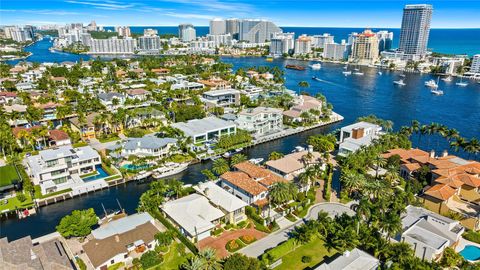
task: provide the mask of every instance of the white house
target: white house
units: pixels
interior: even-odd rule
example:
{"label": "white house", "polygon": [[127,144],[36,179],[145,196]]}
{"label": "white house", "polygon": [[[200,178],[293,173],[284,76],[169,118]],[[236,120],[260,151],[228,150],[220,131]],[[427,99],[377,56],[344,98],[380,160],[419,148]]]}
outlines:
{"label": "white house", "polygon": [[[108,108],[106,109],[114,109],[122,105],[125,101],[125,96],[119,93],[110,92],[108,93],[99,93],[98,96],[99,99],[102,104]],[[116,99],[118,103],[118,105],[114,106],[114,100]]]}
{"label": "white house", "polygon": [[192,194],[176,200],[167,202],[160,207],[166,215],[180,230],[180,232],[193,241],[197,240],[198,241],[210,236],[211,230],[217,226],[225,215],[221,210],[213,206],[206,197],[199,194]]}
{"label": "white house", "polygon": [[173,147],[176,146],[177,140],[172,138],[159,138],[155,136],[150,136],[148,135],[141,138],[129,138],[124,144],[121,153],[122,156],[125,157],[132,155],[143,157],[164,157],[168,155]]}
{"label": "white house", "polygon": [[342,254],[329,263],[323,263],[314,270],[360,270],[358,269],[365,270],[374,270],[379,268],[380,264],[379,260],[373,256],[359,249],[355,248],[350,251],[346,251]]}
{"label": "white house", "polygon": [[220,90],[215,90],[204,92],[202,95],[202,100],[208,108],[215,107],[221,107],[240,106],[240,91],[233,89],[222,89]]}
{"label": "white house", "polygon": [[144,253],[155,248],[156,244],[155,236],[159,231],[153,218],[147,213],[138,213],[116,220],[112,221],[92,231],[88,241],[82,247],[89,259],[87,263],[91,264],[95,270],[103,270],[114,264],[122,262],[127,263],[131,263],[133,259],[139,257]]}
{"label": "white house", "polygon": [[210,202],[210,203],[219,208],[224,212],[225,216],[225,221],[232,224],[236,224],[242,221],[246,220],[245,209],[246,203],[240,199],[223,189],[212,181],[208,181],[197,184],[194,188],[198,193],[206,197]]}
{"label": "white house", "polygon": [[[312,151],[314,150],[310,148],[309,150],[300,151],[289,154],[279,159],[275,160],[270,160],[265,163],[266,168],[288,180],[292,180],[299,176],[308,167],[315,164],[320,164],[322,161],[322,155],[318,152]],[[307,161],[306,156],[311,152],[311,159]]]}
{"label": "white house", "polygon": [[254,136],[261,136],[277,132],[283,130],[283,119],[282,114],[283,110],[281,109],[265,107],[258,107],[252,108],[245,109],[240,112],[236,121],[235,121],[239,128],[245,130],[249,132]]}
{"label": "white house", "polygon": [[196,90],[203,89],[204,87],[204,85],[200,83],[196,82],[183,81],[179,81],[171,85],[171,90]]}
{"label": "white house", "polygon": [[465,230],[460,222],[437,214],[421,207],[417,207],[409,205],[406,209],[406,213],[402,216],[402,233],[398,234],[395,239],[400,242],[405,242],[410,244],[416,256],[422,260],[433,261],[438,261],[441,257],[445,248],[456,245],[460,239]]}
{"label": "white house", "polygon": [[101,165],[101,160],[100,156],[94,149],[89,146],[74,148],[70,145],[60,146],[61,147],[41,151],[36,155],[27,157],[24,161],[28,173],[35,185],[40,185],[43,194],[71,188],[81,181],[80,175],[97,171],[97,166]]}
{"label": "white house", "polygon": [[141,101],[143,101],[147,100],[150,94],[150,92],[146,90],[141,88],[136,88],[138,89],[131,89],[126,91],[127,97],[127,98],[132,99],[137,99]]}
{"label": "white house", "polygon": [[236,126],[234,123],[223,120],[213,116],[200,119],[194,119],[187,122],[181,122],[172,124],[171,126],[180,130],[187,136],[191,137],[193,139],[193,143],[195,144],[220,138],[222,136],[234,134],[236,133]]}
{"label": "white house", "polygon": [[356,151],[361,147],[370,145],[374,139],[378,138],[382,133],[382,128],[378,125],[366,122],[358,122],[348,126],[342,127],[340,131],[339,148],[339,155],[345,156]]}

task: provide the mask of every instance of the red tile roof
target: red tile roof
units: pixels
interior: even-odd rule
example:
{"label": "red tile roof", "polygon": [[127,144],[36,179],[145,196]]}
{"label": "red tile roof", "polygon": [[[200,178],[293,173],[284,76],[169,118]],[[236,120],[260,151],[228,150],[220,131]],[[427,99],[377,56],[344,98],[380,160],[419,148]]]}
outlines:
{"label": "red tile roof", "polygon": [[267,188],[261,185],[254,180],[248,175],[246,173],[240,172],[226,172],[219,177],[223,179],[223,180],[230,183],[251,194],[255,196],[267,191]]}
{"label": "red tile roof", "polygon": [[443,201],[447,200],[453,196],[456,192],[457,191],[448,185],[444,184],[437,184],[425,191],[425,194]]}

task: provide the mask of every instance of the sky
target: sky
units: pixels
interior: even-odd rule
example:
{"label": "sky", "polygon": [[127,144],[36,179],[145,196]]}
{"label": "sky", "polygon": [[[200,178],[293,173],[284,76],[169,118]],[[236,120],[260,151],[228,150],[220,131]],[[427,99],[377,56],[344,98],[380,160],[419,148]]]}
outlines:
{"label": "sky", "polygon": [[0,0],[0,25],[21,24],[43,25],[48,24],[63,24],[73,22],[89,23],[92,19],[96,21],[97,25],[110,26],[124,25],[133,26],[172,26],[181,23],[192,23],[198,26],[207,26],[210,19],[215,18],[255,18],[271,20],[280,26],[334,27],[368,27],[399,28],[401,24],[402,10],[404,5],[425,3],[434,5],[434,12],[432,23],[432,28],[480,28],[480,0],[461,0],[457,1],[437,0],[422,0],[418,2],[394,0],[289,0],[191,0],[38,0]]}

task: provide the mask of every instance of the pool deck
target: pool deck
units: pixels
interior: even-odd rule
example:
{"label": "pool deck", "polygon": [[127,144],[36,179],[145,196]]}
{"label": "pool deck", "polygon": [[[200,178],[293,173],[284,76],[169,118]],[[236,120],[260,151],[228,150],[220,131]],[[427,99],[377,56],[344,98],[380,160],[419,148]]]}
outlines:
{"label": "pool deck", "polygon": [[455,249],[456,252],[458,252],[462,251],[465,247],[465,246],[470,245],[475,246],[479,248],[480,248],[480,244],[467,240],[462,237],[461,237],[458,244]]}

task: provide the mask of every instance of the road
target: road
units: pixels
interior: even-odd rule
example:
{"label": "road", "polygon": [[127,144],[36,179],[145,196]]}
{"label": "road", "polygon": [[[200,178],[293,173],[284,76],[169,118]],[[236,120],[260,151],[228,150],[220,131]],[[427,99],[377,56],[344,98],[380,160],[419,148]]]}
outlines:
{"label": "road", "polygon": [[288,240],[290,232],[294,230],[296,226],[303,224],[306,220],[317,219],[319,211],[325,211],[330,215],[328,216],[334,217],[339,214],[346,213],[350,215],[354,215],[356,213],[348,207],[342,204],[338,203],[318,203],[310,208],[308,213],[305,218],[297,221],[291,225],[273,233],[257,241],[238,251],[240,253],[250,257],[257,257],[263,254],[267,249],[275,247],[282,242]]}

